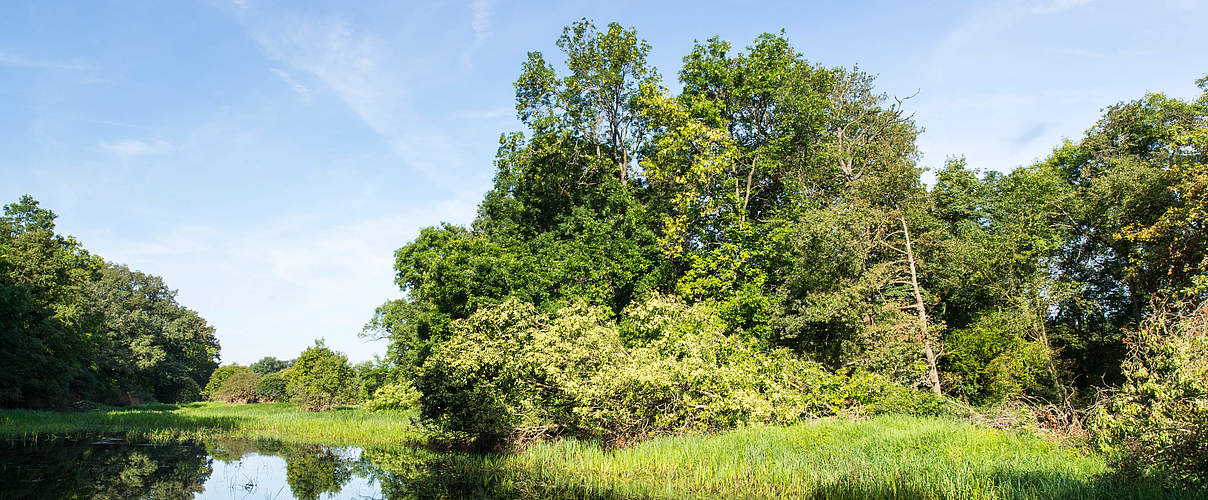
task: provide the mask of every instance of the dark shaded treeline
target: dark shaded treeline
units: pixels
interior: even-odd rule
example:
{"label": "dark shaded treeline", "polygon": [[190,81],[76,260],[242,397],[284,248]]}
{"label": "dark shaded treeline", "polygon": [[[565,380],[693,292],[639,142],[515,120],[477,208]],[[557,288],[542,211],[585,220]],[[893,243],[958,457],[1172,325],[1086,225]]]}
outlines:
{"label": "dark shaded treeline", "polygon": [[195,400],[217,364],[219,348],[213,329],[198,314],[175,301],[176,292],[166,286],[160,277],[136,271],[91,254],[74,238],[55,233],[54,213],[41,207],[31,196],[23,196],[18,202],[6,205],[0,221],[0,367],[0,407],[65,407],[80,401],[126,404],[153,400],[168,402]]}

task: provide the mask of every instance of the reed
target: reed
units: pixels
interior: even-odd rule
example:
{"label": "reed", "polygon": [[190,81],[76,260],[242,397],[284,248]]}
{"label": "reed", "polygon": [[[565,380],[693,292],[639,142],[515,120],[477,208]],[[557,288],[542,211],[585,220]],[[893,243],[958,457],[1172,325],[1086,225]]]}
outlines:
{"label": "reed", "polygon": [[447,471],[456,471],[493,490],[523,496],[594,498],[949,498],[1022,499],[1077,498],[1168,498],[1179,494],[1162,490],[1156,483],[1124,481],[1112,476],[1102,456],[1033,433],[996,430],[950,419],[884,416],[864,421],[834,420],[786,426],[756,426],[722,434],[656,438],[621,449],[606,449],[592,443],[568,440],[534,444],[522,453],[486,456],[461,455],[442,467]]}

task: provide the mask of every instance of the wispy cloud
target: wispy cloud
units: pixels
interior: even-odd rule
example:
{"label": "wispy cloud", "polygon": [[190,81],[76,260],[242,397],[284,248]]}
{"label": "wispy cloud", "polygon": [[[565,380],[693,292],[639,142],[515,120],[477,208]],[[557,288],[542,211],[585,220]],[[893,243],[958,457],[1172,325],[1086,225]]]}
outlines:
{"label": "wispy cloud", "polygon": [[472,0],[471,6],[472,16],[472,26],[476,44],[484,43],[490,37],[490,23],[493,12],[493,0]]}
{"label": "wispy cloud", "polygon": [[271,71],[275,74],[285,83],[298,94],[303,101],[309,101],[311,96],[310,91],[308,88],[293,78],[285,71],[275,68],[271,68]]}
{"label": "wispy cloud", "polygon": [[365,125],[386,141],[405,164],[439,185],[446,187],[464,185],[464,178],[455,171],[463,163],[456,142],[444,132],[431,126],[430,121],[415,111],[409,88],[411,79],[422,76],[423,62],[410,60],[377,35],[342,18],[315,14],[286,12],[269,14],[245,20],[249,33],[268,57],[281,62],[296,70],[310,74],[340,97]]}
{"label": "wispy cloud", "polygon": [[87,63],[76,60],[71,60],[65,61],[28,58],[10,52],[0,51],[0,66],[5,66],[53,70],[82,71],[92,68]]}
{"label": "wispy cloud", "polygon": [[103,151],[125,158],[129,158],[143,156],[170,153],[173,149],[172,143],[162,140],[156,140],[152,142],[148,142],[131,139],[126,139],[115,142],[100,142],[97,147]]}
{"label": "wispy cloud", "polygon": [[1053,0],[1046,3],[1036,5],[1031,8],[1031,13],[1042,14],[1049,14],[1062,12],[1077,8],[1091,3],[1095,0]]}

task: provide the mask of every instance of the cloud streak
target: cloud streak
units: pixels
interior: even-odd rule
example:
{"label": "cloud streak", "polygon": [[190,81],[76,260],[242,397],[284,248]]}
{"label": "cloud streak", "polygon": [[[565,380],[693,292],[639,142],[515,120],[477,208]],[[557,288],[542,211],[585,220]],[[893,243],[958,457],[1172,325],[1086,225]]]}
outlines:
{"label": "cloud streak", "polygon": [[476,44],[484,43],[490,37],[490,22],[493,11],[493,4],[492,0],[472,0],[471,6],[472,16],[472,27]]}
{"label": "cloud streak", "polygon": [[288,86],[298,94],[303,101],[309,101],[311,97],[310,90],[305,86],[293,78],[286,72],[276,68],[271,68],[271,71],[276,75]]}
{"label": "cloud streak", "polygon": [[267,56],[313,76],[338,95],[362,122],[386,142],[406,165],[445,188],[463,184],[464,179],[453,172],[461,163],[461,153],[453,140],[427,123],[413,108],[408,82],[423,65],[416,61],[400,60],[397,51],[392,51],[383,39],[338,17],[297,13],[276,13],[247,21],[248,31]]}
{"label": "cloud streak", "polygon": [[27,58],[10,52],[0,51],[0,66],[4,66],[50,70],[83,71],[91,68],[89,64],[76,60],[62,61],[35,59]]}
{"label": "cloud streak", "polygon": [[172,144],[163,140],[156,140],[151,142],[147,142],[131,139],[126,139],[115,142],[102,142],[98,143],[98,148],[103,151],[125,158],[129,158],[152,155],[165,154],[170,152],[174,149]]}
{"label": "cloud streak", "polygon": [[1030,11],[1036,14],[1050,14],[1063,12],[1087,5],[1095,0],[1053,0],[1047,3],[1033,6]]}

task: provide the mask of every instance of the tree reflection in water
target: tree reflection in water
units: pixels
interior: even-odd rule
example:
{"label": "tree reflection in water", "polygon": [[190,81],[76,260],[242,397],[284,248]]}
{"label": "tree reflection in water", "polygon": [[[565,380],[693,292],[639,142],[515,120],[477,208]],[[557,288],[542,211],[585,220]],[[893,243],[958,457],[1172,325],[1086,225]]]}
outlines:
{"label": "tree reflection in water", "polygon": [[435,452],[413,447],[361,448],[286,443],[274,440],[217,439],[199,443],[140,444],[116,440],[50,441],[0,444],[0,498],[96,498],[100,499],[221,497],[226,498],[283,498],[316,499],[327,495],[396,499],[409,498],[556,497],[581,498],[599,495],[564,485],[553,487],[527,471],[507,470],[497,461],[478,456]]}
{"label": "tree reflection in water", "polygon": [[133,444],[119,441],[59,440],[52,443],[39,443],[32,445],[21,443],[6,443],[0,446],[0,478],[4,498],[85,498],[108,499],[146,498],[190,498],[201,492],[212,471],[211,462],[204,447],[196,444],[176,443],[167,445]]}

